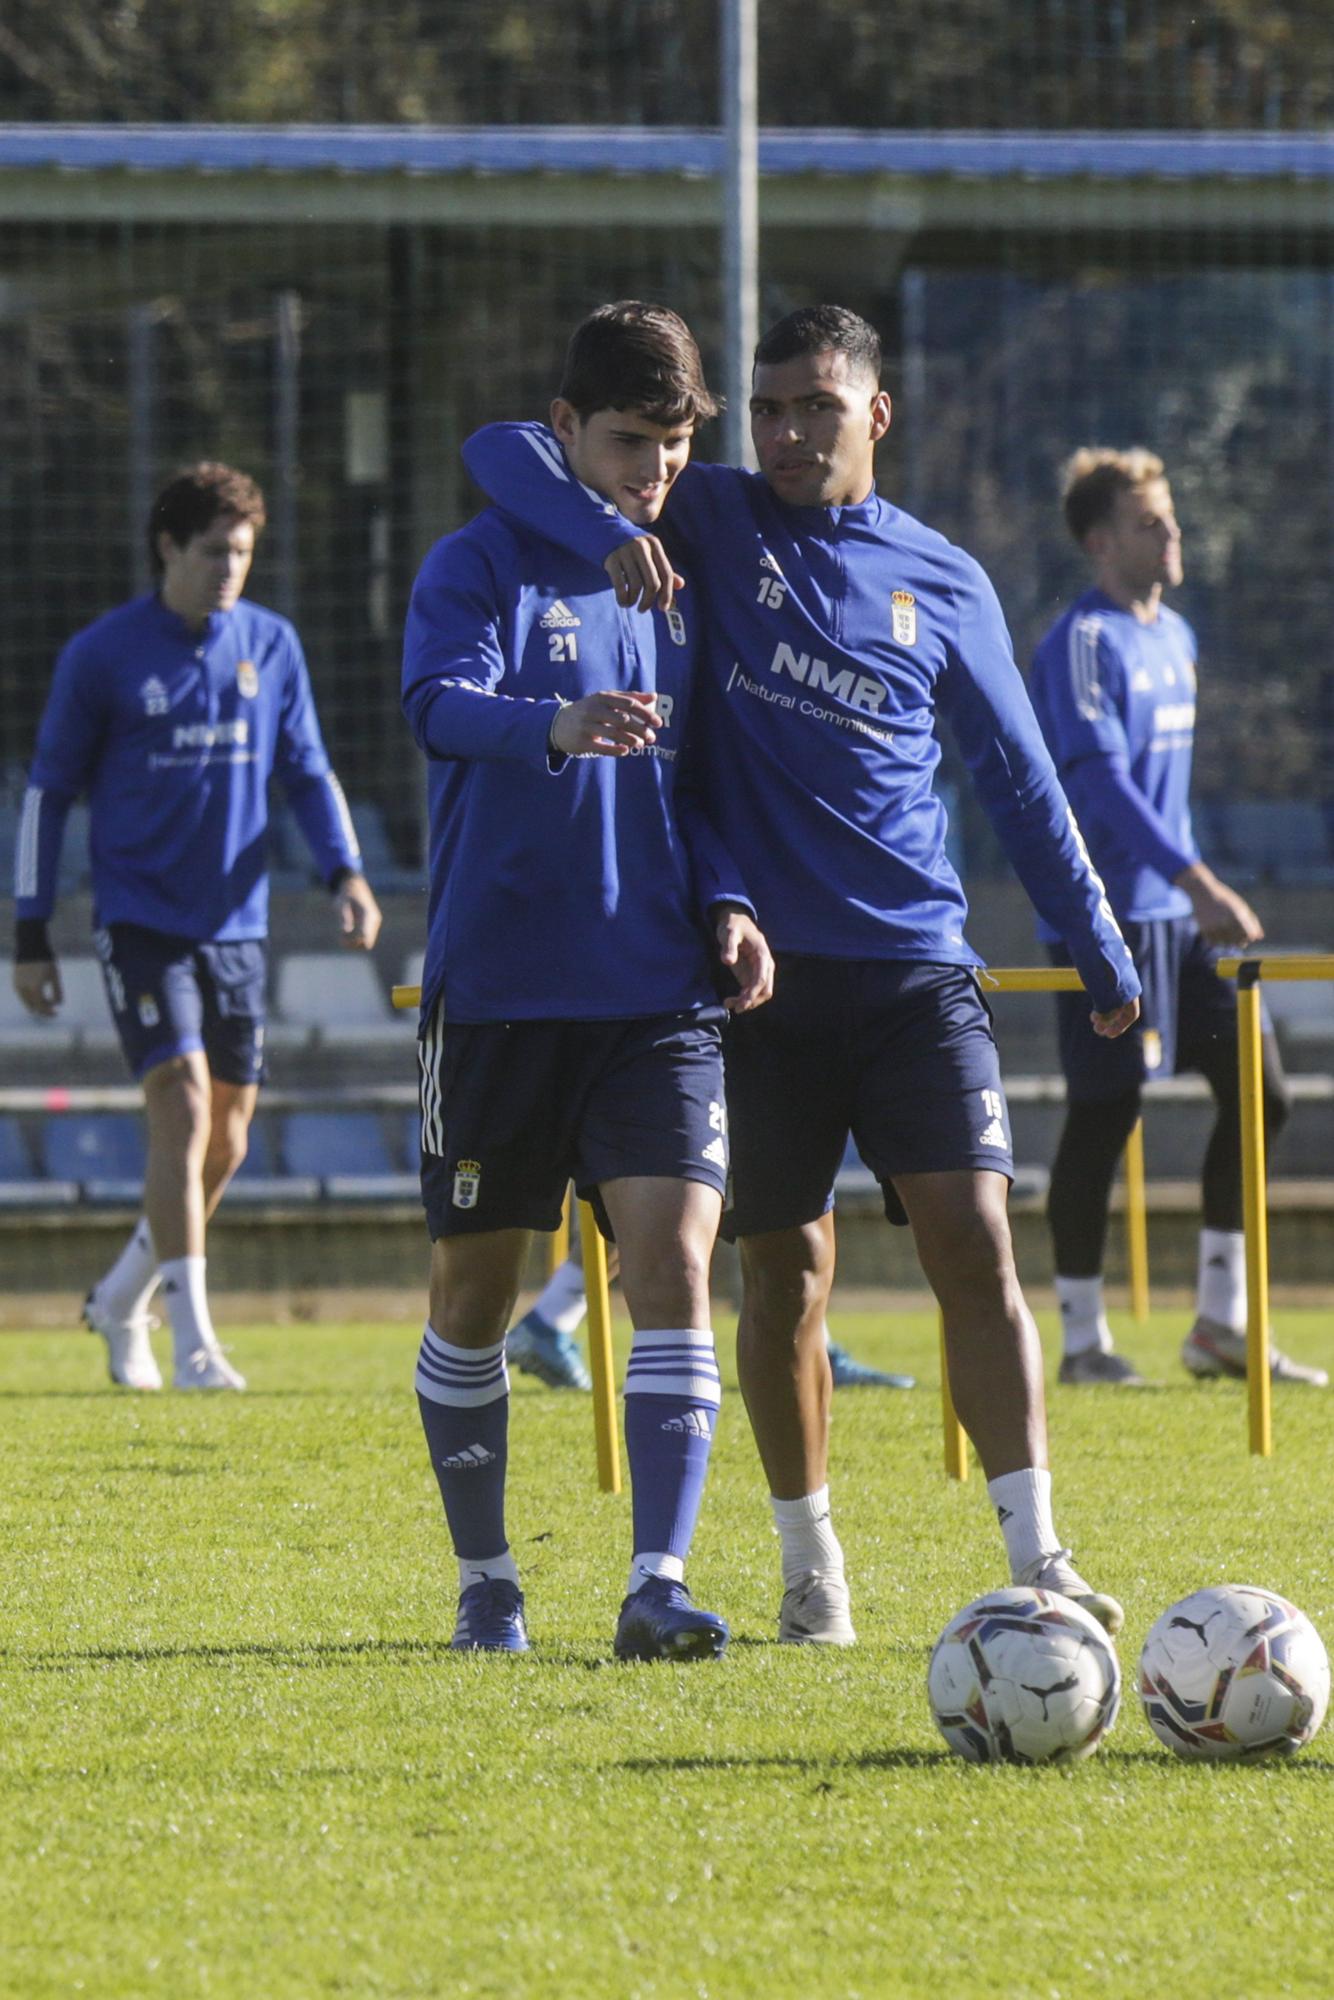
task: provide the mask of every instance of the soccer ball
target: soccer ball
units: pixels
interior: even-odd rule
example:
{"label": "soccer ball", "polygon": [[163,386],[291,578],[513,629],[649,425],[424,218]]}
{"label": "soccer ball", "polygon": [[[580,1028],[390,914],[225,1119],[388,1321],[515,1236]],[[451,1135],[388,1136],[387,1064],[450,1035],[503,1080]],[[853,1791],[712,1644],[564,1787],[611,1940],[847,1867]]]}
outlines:
{"label": "soccer ball", "polygon": [[1235,1760],[1292,1754],[1312,1739],[1323,1721],[1330,1694],[1330,1665],[1321,1639],[1302,1611],[1275,1593],[1248,1586],[1226,1585],[1198,1590],[1165,1610],[1150,1630],[1140,1658],[1140,1693],[1148,1723],[1162,1742],[1185,1759]]}
{"label": "soccer ball", "polygon": [[1094,1618],[1071,1600],[1043,1590],[1012,1588],[992,1592],[967,1605],[948,1624],[935,1645],[928,1668],[928,1694],[935,1719],[951,1750],[974,1763],[1073,1763],[1090,1756],[1115,1720],[1120,1700],[1120,1668],[1112,1643]]}

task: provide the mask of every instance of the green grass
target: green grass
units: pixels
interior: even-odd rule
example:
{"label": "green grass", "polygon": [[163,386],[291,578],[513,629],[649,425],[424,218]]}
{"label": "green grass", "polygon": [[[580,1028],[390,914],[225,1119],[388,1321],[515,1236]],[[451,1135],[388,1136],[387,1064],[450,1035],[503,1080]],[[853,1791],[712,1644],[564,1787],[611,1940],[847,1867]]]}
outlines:
{"label": "green grass", "polygon": [[[932,1320],[844,1315],[835,1328],[858,1353],[919,1372],[916,1394],[846,1393],[836,1399],[834,1488],[862,1643],[847,1655],[775,1647],[776,1549],[739,1395],[726,1404],[691,1582],[733,1622],[734,1646],[718,1666],[618,1668],[609,1647],[628,1554],[629,1502],[595,1493],[588,1400],[517,1386],[512,1431],[512,1532],[525,1579],[535,1654],[517,1661],[450,1656],[454,1578],[409,1386],[416,1334],[402,1325],[239,1330],[233,1348],[254,1387],[244,1398],[133,1397],[103,1389],[86,1335],[4,1339],[0,1688],[0,1992],[7,1996],[263,1996],[705,1996],[855,1996],[1328,1995],[1334,1982],[1334,1737],[1282,1768],[1187,1768],[1155,1744],[1132,1693],[1097,1759],[1072,1771],[974,1770],[946,1753],[924,1703],[925,1652],[950,1613],[1004,1575],[980,1477],[954,1488],[941,1475]],[[1125,1345],[1163,1379],[1158,1390],[1052,1392],[1058,1523],[1087,1573],[1126,1601],[1125,1669],[1164,1605],[1206,1581],[1255,1581],[1289,1593],[1334,1641],[1329,1501],[1333,1400],[1307,1391],[1276,1395],[1274,1459],[1247,1457],[1243,1397],[1234,1385],[1191,1386],[1174,1363],[1186,1315],[1163,1315]],[[1296,1352],[1327,1359],[1329,1317],[1289,1313],[1276,1330]]]}

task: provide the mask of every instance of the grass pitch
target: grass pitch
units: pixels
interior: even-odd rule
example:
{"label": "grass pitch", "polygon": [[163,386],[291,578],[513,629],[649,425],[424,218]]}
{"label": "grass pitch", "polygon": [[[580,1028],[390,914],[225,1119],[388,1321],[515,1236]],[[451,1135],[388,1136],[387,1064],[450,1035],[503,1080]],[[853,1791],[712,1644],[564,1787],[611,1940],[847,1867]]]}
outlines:
{"label": "grass pitch", "polygon": [[[0,1993],[25,1999],[263,1996],[595,1996],[618,2000],[919,1996],[1327,1996],[1334,1987],[1334,1738],[1328,1730],[1291,1765],[1245,1769],[1183,1767],[1150,1736],[1132,1688],[1139,1643],[1166,1603],[1205,1582],[1253,1581],[1288,1593],[1334,1644],[1328,1501],[1334,1397],[1276,1392],[1274,1460],[1249,1459],[1241,1388],[1188,1383],[1174,1359],[1188,1316],[1177,1312],[1123,1342],[1163,1383],[1143,1392],[1052,1390],[1057,1519],[1087,1574],[1125,1599],[1127,1700],[1111,1738],[1091,1763],[1071,1771],[973,1770],[948,1755],[925,1706],[924,1657],[949,1614],[1005,1575],[980,1476],[957,1488],[942,1477],[931,1316],[842,1315],[835,1332],[864,1356],[919,1373],[916,1393],[846,1392],[836,1397],[834,1489],[862,1643],[846,1655],[775,1646],[776,1547],[739,1395],[726,1402],[691,1584],[734,1625],[726,1660],[688,1668],[616,1666],[609,1654],[629,1546],[629,1502],[595,1493],[589,1400],[515,1384],[511,1527],[527,1590],[534,1655],[502,1660],[450,1656],[454,1579],[410,1388],[416,1333],[400,1325],[245,1329],[232,1342],[253,1389],[243,1397],[138,1397],[106,1389],[88,1336],[12,1336],[3,1341],[3,1641],[0,1650]],[[1283,1314],[1275,1331],[1297,1353],[1328,1359],[1329,1316]]]}

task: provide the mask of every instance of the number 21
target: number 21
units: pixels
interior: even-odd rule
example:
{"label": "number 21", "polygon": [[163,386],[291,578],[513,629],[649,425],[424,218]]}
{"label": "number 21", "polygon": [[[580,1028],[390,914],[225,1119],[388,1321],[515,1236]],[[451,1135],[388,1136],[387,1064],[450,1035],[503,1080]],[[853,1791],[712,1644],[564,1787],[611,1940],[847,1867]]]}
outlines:
{"label": "number 21", "polygon": [[551,662],[578,662],[577,633],[572,632],[553,632],[549,634],[549,657]]}

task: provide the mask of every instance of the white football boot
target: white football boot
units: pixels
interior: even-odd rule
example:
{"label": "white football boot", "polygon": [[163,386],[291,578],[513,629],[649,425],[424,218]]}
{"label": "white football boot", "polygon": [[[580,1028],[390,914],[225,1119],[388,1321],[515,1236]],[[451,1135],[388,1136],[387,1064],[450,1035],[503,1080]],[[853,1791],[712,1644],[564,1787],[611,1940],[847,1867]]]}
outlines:
{"label": "white football boot", "polygon": [[[1181,1348],[1181,1360],[1188,1371],[1197,1378],[1224,1377],[1245,1378],[1248,1372],[1246,1335],[1198,1316]],[[1328,1374],[1324,1369],[1299,1363],[1284,1353],[1271,1341],[1269,1348],[1271,1380],[1322,1388],[1328,1386]]]}
{"label": "white football boot", "polygon": [[222,1390],[243,1391],[246,1387],[245,1378],[229,1364],[221,1348],[215,1343],[207,1343],[194,1350],[183,1362],[178,1360],[174,1373],[174,1387],[179,1390]]}
{"label": "white football boot", "polygon": [[779,1615],[778,1643],[847,1646],[856,1644],[856,1635],[851,1621],[849,1588],[843,1574],[814,1568],[801,1574],[784,1592]]}
{"label": "white football boot", "polygon": [[1079,1575],[1070,1562],[1071,1550],[1058,1550],[1040,1556],[1013,1576],[1013,1583],[1018,1587],[1039,1589],[1061,1595],[1078,1604],[1113,1636],[1122,1629],[1125,1615],[1120,1604],[1110,1595],[1096,1591]]}
{"label": "white football boot", "polygon": [[152,1350],[150,1333],[161,1324],[159,1320],[145,1313],[132,1320],[117,1320],[98,1306],[95,1287],[86,1297],[82,1310],[83,1325],[103,1339],[107,1348],[110,1379],[117,1385],[144,1392],[162,1390],[163,1379]]}

